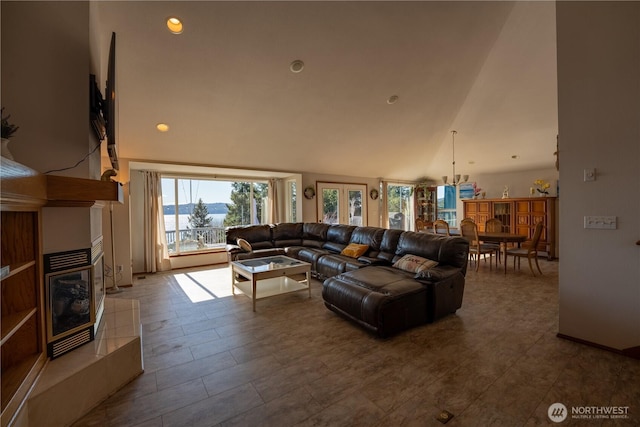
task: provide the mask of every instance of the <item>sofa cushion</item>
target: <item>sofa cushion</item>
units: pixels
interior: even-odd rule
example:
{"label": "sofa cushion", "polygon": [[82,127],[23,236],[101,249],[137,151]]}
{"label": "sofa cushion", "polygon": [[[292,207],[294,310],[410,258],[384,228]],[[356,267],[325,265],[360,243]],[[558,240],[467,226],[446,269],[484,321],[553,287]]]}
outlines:
{"label": "sofa cushion", "polygon": [[327,239],[327,232],[329,228],[329,224],[319,223],[303,223],[303,233],[302,237],[303,239],[302,246],[309,247],[321,248],[324,243]]}
{"label": "sofa cushion", "polygon": [[462,269],[464,275],[466,271],[468,252],[468,241],[461,237],[452,237],[427,233],[406,231],[402,233],[396,247],[396,254],[394,262],[407,254],[417,255],[426,258],[436,260],[441,264],[451,265]]}
{"label": "sofa cushion", "polygon": [[353,230],[351,236],[350,243],[355,243],[368,245],[371,251],[379,251],[382,241],[384,235],[385,229],[377,227],[358,227]]}
{"label": "sofa cushion", "polygon": [[303,229],[303,223],[282,223],[280,224],[275,224],[272,229],[272,237],[275,247],[281,247],[298,246],[302,245]]}
{"label": "sofa cushion", "polygon": [[344,256],[336,254],[330,254],[322,256],[317,260],[316,265],[316,272],[319,277],[324,278],[332,277],[337,275],[346,271],[346,261],[351,258]]}
{"label": "sofa cushion", "polygon": [[322,246],[323,248],[328,250],[332,252],[340,253],[347,245],[350,241],[353,230],[357,227],[347,225],[339,224],[335,224],[330,226],[327,232],[327,240]]}
{"label": "sofa cushion", "polygon": [[366,244],[350,243],[341,251],[341,255],[347,256],[353,258],[357,258],[365,254],[368,249],[369,249],[369,245]]}
{"label": "sofa cushion", "polygon": [[421,272],[432,268],[438,265],[438,262],[422,257],[415,255],[407,254],[393,264],[393,267],[409,272],[416,274]]}
{"label": "sofa cushion", "polygon": [[322,295],[327,308],[361,325],[383,337],[427,322],[427,296],[428,288],[413,279],[410,274],[390,267],[379,267],[371,266],[335,276],[324,281]]}
{"label": "sofa cushion", "polygon": [[242,226],[228,228],[226,231],[227,244],[236,244],[238,238],[242,238],[251,244],[253,249],[263,249],[274,248],[271,235],[271,226],[266,224],[262,225]]}
{"label": "sofa cushion", "polygon": [[317,272],[317,262],[320,257],[330,254],[330,251],[320,248],[303,247],[297,254],[299,260],[310,263],[312,272]]}
{"label": "sofa cushion", "polygon": [[400,237],[403,233],[403,230],[391,229],[387,229],[383,231],[382,241],[381,241],[379,251],[371,251],[368,256],[372,258],[378,259],[390,265],[394,260],[397,245]]}

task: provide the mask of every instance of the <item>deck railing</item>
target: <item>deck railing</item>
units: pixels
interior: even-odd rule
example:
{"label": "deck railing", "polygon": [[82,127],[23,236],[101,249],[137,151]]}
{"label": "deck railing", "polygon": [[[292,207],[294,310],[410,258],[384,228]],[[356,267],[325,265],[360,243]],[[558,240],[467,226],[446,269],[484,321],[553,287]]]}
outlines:
{"label": "deck railing", "polygon": [[221,227],[196,227],[198,228],[182,229],[177,231],[166,231],[167,244],[169,248],[175,248],[177,235],[181,243],[181,250],[185,250],[185,246],[193,247],[191,250],[202,249],[225,245],[226,241],[225,228]]}

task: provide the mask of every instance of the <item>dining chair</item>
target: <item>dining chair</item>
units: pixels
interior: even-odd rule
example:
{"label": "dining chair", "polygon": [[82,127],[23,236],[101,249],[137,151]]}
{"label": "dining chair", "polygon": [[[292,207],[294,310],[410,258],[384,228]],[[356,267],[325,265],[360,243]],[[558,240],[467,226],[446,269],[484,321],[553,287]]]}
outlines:
{"label": "dining chair", "polygon": [[438,219],[434,221],[432,226],[434,235],[435,234],[440,234],[448,236],[450,236],[450,233],[449,224],[445,221],[441,219]]}
{"label": "dining chair", "polygon": [[517,257],[518,261],[518,268],[520,268],[520,259],[526,257],[528,260],[529,266],[533,276],[536,276],[532,263],[532,259],[535,260],[535,263],[540,275],[543,275],[538,262],[537,255],[538,257],[537,247],[541,237],[544,225],[542,222],[538,222],[535,227],[532,239],[523,243],[522,247],[509,249],[506,251],[505,264],[509,256],[514,256],[514,270]]}
{"label": "dining chair", "polygon": [[[485,232],[503,232],[503,224],[501,220],[497,218],[489,218],[485,223]],[[501,253],[503,249],[503,243],[484,243],[488,246],[494,247],[497,253],[497,262],[500,263],[501,261]]]}
{"label": "dining chair", "polygon": [[419,218],[414,222],[416,223],[415,230],[418,232],[425,230],[426,230],[427,226],[427,225],[424,220],[423,220]]}
{"label": "dining chair", "polygon": [[[469,242],[469,253],[474,260],[475,260],[476,266],[475,270],[478,271],[479,267],[479,258],[482,254],[486,264],[486,254],[490,254],[489,261],[490,270],[492,263],[492,256],[496,251],[495,247],[490,247],[486,244],[480,242],[478,235],[477,223],[470,219],[463,219],[460,224],[460,232],[462,237],[466,238]],[[497,267],[497,261],[496,263],[496,269]]]}

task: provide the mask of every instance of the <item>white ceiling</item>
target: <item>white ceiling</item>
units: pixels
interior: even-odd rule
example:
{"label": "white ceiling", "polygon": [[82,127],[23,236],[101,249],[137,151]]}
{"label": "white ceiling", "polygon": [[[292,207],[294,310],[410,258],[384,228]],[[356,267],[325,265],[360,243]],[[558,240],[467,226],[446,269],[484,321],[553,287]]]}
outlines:
{"label": "white ceiling", "polygon": [[[111,31],[117,34],[118,145],[120,158],[293,172],[302,172],[415,180],[451,175],[452,149],[450,130],[456,129],[456,172],[470,174],[553,167],[557,130],[555,2],[334,2],[198,2],[104,1],[93,5],[102,50],[101,66],[106,72],[106,57]],[[182,35],[171,35],[164,26],[167,16],[179,16],[186,26]],[[288,67],[296,58],[306,62],[303,72],[294,75]],[[170,131],[163,134],[154,129],[157,122],[169,123]],[[385,101],[394,94],[400,98],[393,106]]]}

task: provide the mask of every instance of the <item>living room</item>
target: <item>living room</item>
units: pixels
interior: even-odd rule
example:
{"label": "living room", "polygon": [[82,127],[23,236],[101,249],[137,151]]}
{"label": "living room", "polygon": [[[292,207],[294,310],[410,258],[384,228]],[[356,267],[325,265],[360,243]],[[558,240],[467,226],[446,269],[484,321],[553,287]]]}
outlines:
{"label": "living room", "polygon": [[[470,158],[471,150],[486,151],[488,144],[499,141],[499,152],[516,162],[528,156],[527,152],[512,152],[510,143],[523,134],[518,117],[509,116],[509,106],[472,102],[474,95],[484,102],[485,73],[501,66],[489,56],[475,58],[475,69],[456,62],[455,70],[475,75],[470,86],[461,87],[449,82],[451,105],[444,90],[437,99],[443,109],[416,110],[409,90],[399,84],[393,92],[385,92],[379,110],[366,122],[356,121],[350,125],[331,111],[335,108],[327,102],[317,113],[323,121],[312,126],[305,121],[301,129],[308,133],[301,155],[287,159],[286,153],[295,153],[300,140],[293,137],[279,146],[269,142],[261,152],[226,138],[214,152],[183,149],[186,143],[172,139],[171,132],[180,130],[178,115],[168,134],[126,134],[124,123],[133,117],[152,125],[169,118],[148,117],[146,109],[127,106],[127,87],[119,87],[121,172],[116,180],[129,183],[129,162],[189,165],[201,167],[300,174],[300,189],[325,181],[365,183],[369,188],[379,188],[381,182],[416,182],[428,175],[434,184],[441,184],[440,176],[451,174],[451,128],[457,128],[456,173],[471,174],[471,180],[489,191],[488,197],[500,197],[504,186],[509,184],[511,197],[526,196],[534,180],[541,179],[562,183],[559,222],[559,334],[626,354],[636,354],[639,343],[640,306],[638,261],[639,205],[633,202],[638,194],[638,91],[639,71],[637,2],[604,4],[598,3],[552,4],[552,28],[557,34],[557,63],[549,84],[555,93],[547,114],[556,120],[540,139],[536,130],[526,146],[530,151],[545,151],[545,162],[525,170],[500,170],[505,160],[492,171],[480,169],[480,157]],[[104,83],[110,29],[100,27],[96,3],[80,2],[71,4],[2,2],[2,101],[21,130],[10,146],[16,160],[40,172],[63,167],[83,157],[96,144],[89,139],[87,74],[94,72]],[[70,209],[54,212],[45,207],[44,251],[71,249],[59,243],[59,235],[85,247],[85,238],[76,237],[72,223],[78,214]],[[128,220],[130,190],[125,184],[125,204],[115,206],[116,250],[124,266],[125,282],[133,282],[131,240],[137,230]],[[304,51],[293,51],[282,59],[283,79],[312,76],[319,61],[308,60],[303,72],[293,75],[288,68],[292,60],[304,57]],[[66,173],[72,176],[97,178],[109,163],[105,155]],[[583,220],[585,215],[616,215],[616,230],[585,230]],[[270,101],[286,104],[286,98],[263,97],[251,120],[271,124]],[[301,222],[317,222],[316,199],[303,199]],[[408,127],[417,127],[433,145],[417,150],[419,137],[404,139],[403,134]],[[380,204],[368,204],[369,225],[382,226]],[[389,111],[405,118],[392,128],[377,128]],[[281,135],[268,126],[262,135],[251,125],[249,140]],[[108,206],[102,210],[102,232],[109,247]],[[517,16],[518,7],[508,7],[495,25],[500,31],[512,12]],[[352,102],[342,89],[330,97],[336,104]],[[594,182],[585,182],[583,171],[594,167],[598,173]],[[126,33],[118,32],[118,51],[126,52]],[[155,76],[147,75],[149,93],[167,82],[153,82]],[[400,152],[406,158],[421,157],[419,162],[393,163]],[[561,156],[559,172],[554,168],[557,133]],[[288,105],[289,123],[301,118],[293,113],[302,107]],[[487,122],[487,115],[475,117],[484,109],[501,119]],[[252,5],[244,3],[235,13],[241,17]],[[439,117],[437,129],[429,128],[430,117]],[[244,59],[239,66],[255,67],[253,60]],[[205,115],[198,118],[204,127],[212,120]],[[395,105],[385,102],[396,93],[399,97]],[[192,157],[183,160],[178,154],[190,150]],[[404,105],[413,105],[413,112],[396,108]],[[191,37],[188,19],[183,37]],[[322,162],[320,151],[333,153]],[[136,152],[134,141],[147,145]],[[333,131],[329,135],[318,132],[325,127]],[[487,42],[488,50],[501,47]],[[53,238],[49,226],[58,228]],[[346,147],[345,141],[353,142],[353,148]],[[233,122],[235,132],[242,123]],[[370,169],[356,169],[363,164]]]}

